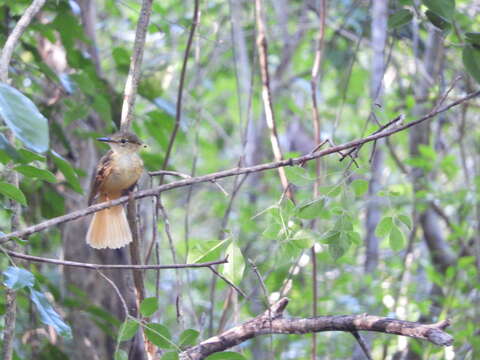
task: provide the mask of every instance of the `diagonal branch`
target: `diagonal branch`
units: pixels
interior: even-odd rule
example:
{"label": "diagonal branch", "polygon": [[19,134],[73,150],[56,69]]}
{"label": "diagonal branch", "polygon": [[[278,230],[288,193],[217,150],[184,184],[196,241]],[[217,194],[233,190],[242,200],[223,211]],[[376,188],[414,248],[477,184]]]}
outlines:
{"label": "diagonal branch", "polygon": [[288,298],[282,298],[269,309],[262,314],[242,324],[228,330],[219,335],[210,338],[180,353],[180,360],[201,360],[211,354],[225,350],[257,336],[269,334],[301,334],[331,331],[353,332],[364,331],[377,332],[405,336],[427,341],[440,346],[450,346],[453,342],[453,337],[443,330],[450,325],[448,319],[434,324],[424,324],[364,314],[360,315],[348,315],[322,316],[310,318],[283,318],[283,312],[288,304]]}
{"label": "diagonal branch", "polygon": [[[480,89],[447,105],[432,113],[427,114],[421,118],[403,125],[390,128],[378,133],[319,151],[294,158],[247,167],[231,169],[196,177],[185,179],[162,185],[149,189],[136,192],[131,195],[136,199],[155,196],[161,193],[170,190],[219,179],[237,175],[255,173],[287,166],[301,165],[308,161],[326,156],[344,150],[354,148],[372,141],[387,137],[412,127],[430,119],[462,103],[480,95]],[[93,205],[86,208],[33,225],[22,230],[16,231],[0,236],[0,244],[16,237],[21,238],[57,225],[77,219],[98,211],[121,204],[126,203],[130,197],[124,196],[118,199]]]}

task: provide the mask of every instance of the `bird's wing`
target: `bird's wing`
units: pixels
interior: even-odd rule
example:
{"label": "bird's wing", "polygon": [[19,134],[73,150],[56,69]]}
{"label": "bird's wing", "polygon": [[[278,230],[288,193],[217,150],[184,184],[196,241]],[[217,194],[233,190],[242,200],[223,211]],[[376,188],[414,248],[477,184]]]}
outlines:
{"label": "bird's wing", "polygon": [[88,205],[91,205],[95,199],[100,189],[103,182],[110,174],[112,170],[111,161],[112,163],[112,150],[109,150],[100,160],[98,164],[95,172],[92,178],[90,188],[90,192],[88,200]]}

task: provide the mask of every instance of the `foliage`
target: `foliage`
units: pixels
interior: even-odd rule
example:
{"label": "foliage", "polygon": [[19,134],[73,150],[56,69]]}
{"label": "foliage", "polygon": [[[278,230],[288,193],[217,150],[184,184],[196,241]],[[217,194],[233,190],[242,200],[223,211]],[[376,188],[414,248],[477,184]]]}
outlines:
{"label": "foliage", "polygon": [[[371,189],[371,144],[360,148],[356,159],[334,153],[321,159],[319,186],[315,161],[285,168],[296,200],[283,195],[276,169],[162,193],[178,262],[201,263],[228,256],[230,262],[217,270],[250,296],[243,299],[226,284],[205,269],[161,271],[157,298],[155,272],[145,272],[147,296],[140,305],[138,318],[109,310],[85,289],[73,289],[61,280],[62,269],[42,266],[32,268],[12,267],[7,256],[0,258],[5,280],[1,292],[14,288],[18,295],[16,359],[30,359],[36,354],[57,354],[59,358],[73,358],[70,323],[73,314],[83,312],[101,331],[117,341],[115,359],[127,359],[128,342],[142,328],[147,339],[161,349],[162,359],[176,359],[180,351],[264,311],[266,302],[287,293],[290,299],[289,312],[294,316],[312,316],[312,252],[317,260],[318,306],[322,314],[372,313],[410,320],[451,318],[456,348],[445,350],[409,341],[409,349],[431,359],[474,358],[480,351],[478,335],[478,243],[480,187],[478,100],[472,100],[430,121],[426,143],[412,144],[409,132],[402,132],[375,146],[385,156],[378,189]],[[82,27],[76,2],[48,1],[41,16],[26,31],[17,47],[10,70],[11,84],[0,84],[0,116],[16,138],[12,144],[0,133],[0,161],[4,173],[0,182],[0,220],[3,233],[10,232],[11,200],[22,204],[22,228],[71,211],[71,200],[87,192],[89,169],[81,167],[87,158],[106,149],[91,145],[92,139],[115,131],[118,126],[122,98],[140,6],[138,1],[99,0],[95,42]],[[432,110],[452,83],[453,88],[444,104],[476,89],[480,80],[480,34],[478,10],[465,0],[390,1],[383,105],[376,106],[368,94],[371,56],[370,9],[355,1],[328,2],[327,24],[318,93],[322,137],[338,144],[370,134],[402,112],[409,123]],[[264,124],[252,2],[216,1],[201,2],[202,14],[188,62],[179,134],[176,138],[169,170],[196,175],[272,161],[268,130]],[[309,152],[314,148],[310,77],[318,37],[318,13],[301,2],[285,2],[286,10],[273,1],[265,1],[272,95],[279,134],[285,159]],[[147,171],[161,169],[176,119],[178,84],[193,8],[191,2],[167,1],[154,2],[135,110],[134,130],[150,147],[141,154]],[[308,336],[274,336],[243,344],[238,351],[213,354],[208,359],[240,359],[258,356],[286,359],[308,359]],[[47,257],[61,257],[64,245],[62,229],[55,228],[31,236],[28,241],[17,241],[20,251]],[[146,249],[157,230],[162,265],[175,261],[162,217],[154,227],[150,202],[141,201],[142,232]],[[318,357],[349,359],[356,344],[346,334],[317,334]],[[374,272],[365,272],[367,226],[367,207],[376,201],[380,213],[373,231],[379,242],[379,259]],[[436,227],[454,261],[442,265],[431,251],[423,229],[427,209],[435,219]],[[26,9],[29,2],[7,0],[0,15],[0,44]],[[41,350],[19,340],[41,324],[53,327],[65,340],[42,339]],[[392,336],[376,335],[372,343],[373,358],[394,357],[401,345]],[[442,44],[442,61],[433,64],[441,73],[431,78],[426,60],[434,26]],[[7,181],[10,170],[21,175],[18,188]],[[90,45],[98,47],[99,63],[88,53]],[[141,182],[142,189],[159,184],[154,178]],[[428,77],[426,94],[419,94],[420,82]],[[30,302],[37,309],[32,319],[27,316]],[[233,35],[233,21],[239,21],[241,31]],[[1,316],[5,311],[5,296],[0,296]],[[44,56],[48,49],[59,51],[56,56]],[[73,142],[86,145],[80,150],[71,146]],[[94,286],[109,286],[99,281]]]}

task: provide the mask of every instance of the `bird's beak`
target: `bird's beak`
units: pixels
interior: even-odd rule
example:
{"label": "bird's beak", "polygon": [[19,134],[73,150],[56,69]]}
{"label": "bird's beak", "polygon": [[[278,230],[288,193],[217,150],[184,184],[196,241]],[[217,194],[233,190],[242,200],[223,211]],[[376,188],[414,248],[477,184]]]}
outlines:
{"label": "bird's beak", "polygon": [[112,138],[108,137],[101,137],[96,139],[97,141],[106,142],[115,142]]}

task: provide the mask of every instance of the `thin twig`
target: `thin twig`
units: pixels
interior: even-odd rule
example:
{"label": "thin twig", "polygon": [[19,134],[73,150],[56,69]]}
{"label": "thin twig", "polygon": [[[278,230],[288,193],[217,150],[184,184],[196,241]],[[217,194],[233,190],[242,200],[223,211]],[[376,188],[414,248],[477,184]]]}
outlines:
{"label": "thin twig", "polygon": [[[188,61],[189,55],[193,40],[196,28],[198,24],[199,14],[199,0],[194,0],[194,7],[192,23],[190,29],[189,36],[187,42],[180,76],[178,93],[177,97],[175,119],[175,124],[169,142],[162,167],[163,171],[167,169],[172,149],[177,135],[181,120],[182,108],[183,91],[185,84],[185,80]],[[160,184],[163,184],[163,175],[160,180]]]}
{"label": "thin twig", "polygon": [[233,288],[241,295],[245,298],[247,298],[247,295],[238,287],[225,277],[216,270],[213,266],[209,266],[209,268],[213,273],[224,281]]}
{"label": "thin twig", "polygon": [[[278,136],[275,117],[274,115],[272,99],[270,87],[270,78],[268,66],[268,47],[265,26],[263,18],[263,10],[261,0],[255,0],[255,6],[257,30],[257,45],[259,57],[259,63],[261,72],[262,84],[262,98],[264,109],[266,122],[270,132],[270,140],[275,160],[279,161],[283,159],[283,157]],[[287,192],[288,199],[292,197],[292,193],[288,185],[288,181],[285,170],[279,166],[278,170],[283,190]]]}
{"label": "thin twig", "polygon": [[[480,95],[480,89],[445,106],[433,113],[424,116],[416,120],[400,126],[394,127],[378,133],[319,151],[312,154],[307,154],[299,157],[242,168],[235,168],[192,178],[161,185],[154,188],[140,191],[133,193],[134,198],[138,199],[157,195],[163,192],[178,188],[200,183],[207,182],[218,179],[243,174],[247,174],[265,171],[282,167],[300,165],[306,162],[348,149],[355,148],[366,143],[383,138],[387,137],[417,125],[434,117],[462,103]],[[124,203],[128,201],[128,196],[123,196],[119,198],[111,201],[96,204],[80,210],[42,222],[24,229],[0,236],[0,244],[4,243],[15,237],[22,238],[56,225],[77,219],[98,211]]]}
{"label": "thin twig", "polygon": [[121,130],[127,130],[130,128],[133,117],[133,110],[135,102],[140,75],[145,43],[146,36],[148,28],[153,0],[143,0],[140,14],[136,30],[132,60],[130,64],[129,73],[125,84],[124,95],[124,100],[122,105],[121,122]]}
{"label": "thin twig", "polygon": [[365,341],[362,337],[358,331],[351,331],[352,335],[354,336],[361,348],[364,354],[368,360],[373,360],[367,345]]}
{"label": "thin twig", "polygon": [[27,8],[23,14],[13,30],[8,37],[8,38],[3,47],[0,58],[0,81],[7,83],[8,79],[8,70],[11,59],[14,49],[19,41],[20,38],[26,29],[33,19],[43,6],[47,0],[34,0],[31,5]]}
{"label": "thin twig", "polygon": [[47,258],[29,255],[8,250],[5,250],[7,254],[13,257],[35,262],[55,264],[57,265],[84,268],[93,270],[108,269],[119,269],[124,270],[128,269],[147,270],[154,269],[158,270],[171,269],[194,268],[199,268],[210,267],[214,265],[226,264],[229,260],[226,258],[214,261],[202,263],[183,264],[161,265],[133,265],[111,264],[98,264],[77,262]]}
{"label": "thin twig", "polygon": [[118,296],[123,308],[125,315],[126,320],[130,315],[128,309],[128,307],[126,301],[122,295],[120,291],[114,282],[109,278],[101,271],[98,269],[96,269],[99,275],[105,279],[113,288],[115,292]]}

